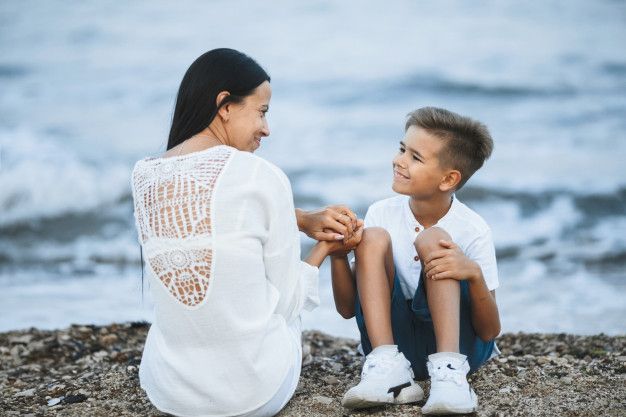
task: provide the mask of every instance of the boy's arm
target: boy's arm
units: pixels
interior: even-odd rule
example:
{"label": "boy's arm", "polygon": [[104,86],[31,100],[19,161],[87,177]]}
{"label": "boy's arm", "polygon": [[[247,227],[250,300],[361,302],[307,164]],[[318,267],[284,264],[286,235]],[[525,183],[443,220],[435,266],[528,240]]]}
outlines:
{"label": "boy's arm", "polygon": [[468,280],[469,286],[470,305],[472,317],[471,317],[473,326],[478,336],[484,341],[489,341],[497,337],[501,329],[499,313],[495,297],[495,290],[489,291],[484,279],[481,269],[477,264],[478,272],[474,278]]}
{"label": "boy's arm", "polygon": [[440,240],[442,249],[434,252],[424,261],[426,279],[445,279],[468,280],[472,323],[477,335],[484,341],[493,340],[501,331],[499,314],[495,298],[495,291],[489,291],[486,284],[481,267],[477,263],[466,256],[457,245],[450,241]]}
{"label": "boy's arm", "polygon": [[355,313],[356,289],[356,282],[346,254],[340,254],[331,256],[331,271],[333,295],[337,311],[343,318],[348,319],[354,317]]}

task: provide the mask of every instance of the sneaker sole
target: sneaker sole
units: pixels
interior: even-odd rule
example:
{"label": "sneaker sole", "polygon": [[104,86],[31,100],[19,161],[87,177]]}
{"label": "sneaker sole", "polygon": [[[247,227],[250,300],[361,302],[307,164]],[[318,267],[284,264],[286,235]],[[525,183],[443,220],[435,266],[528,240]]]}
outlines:
{"label": "sneaker sole", "polygon": [[477,407],[460,408],[440,407],[435,408],[427,411],[422,407],[421,411],[423,415],[438,415],[461,414],[468,414],[473,413],[477,411]]}
{"label": "sneaker sole", "polygon": [[403,404],[412,403],[420,401],[425,397],[422,389],[418,384],[414,383],[410,386],[402,389],[397,397],[390,397],[388,394],[383,397],[375,398],[370,397],[366,398],[358,395],[346,395],[342,400],[342,406],[351,409],[361,409],[381,406],[387,404]]}
{"label": "sneaker sole", "polygon": [[478,408],[478,403],[475,392],[471,389],[471,394],[472,402],[468,405],[457,407],[452,407],[444,403],[436,403],[431,405],[427,408],[428,403],[422,408],[421,412],[425,415],[438,415],[461,414],[468,414],[476,412]]}

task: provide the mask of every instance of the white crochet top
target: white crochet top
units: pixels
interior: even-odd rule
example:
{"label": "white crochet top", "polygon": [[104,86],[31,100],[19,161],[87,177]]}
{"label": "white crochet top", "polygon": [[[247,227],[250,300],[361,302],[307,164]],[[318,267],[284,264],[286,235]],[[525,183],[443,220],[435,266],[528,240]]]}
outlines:
{"label": "white crochet top", "polygon": [[275,394],[290,368],[297,360],[287,325],[305,309],[310,310],[318,305],[318,269],[300,260],[300,244],[290,183],[282,171],[260,157],[225,146],[216,147],[176,157],[143,159],[136,163],[132,176],[135,219],[139,237],[145,256],[155,310],[155,318],[147,337],[139,373],[141,385],[155,406],[163,411],[184,416],[216,416],[241,414],[261,406]]}

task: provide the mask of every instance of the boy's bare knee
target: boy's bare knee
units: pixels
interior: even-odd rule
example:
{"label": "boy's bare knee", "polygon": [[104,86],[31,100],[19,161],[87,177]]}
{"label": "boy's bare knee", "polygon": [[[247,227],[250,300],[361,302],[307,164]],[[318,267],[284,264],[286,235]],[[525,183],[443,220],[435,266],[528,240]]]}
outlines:
{"label": "boy's bare knee", "polygon": [[355,250],[357,256],[365,252],[371,253],[372,251],[384,253],[391,243],[391,238],[387,230],[379,227],[370,227],[364,229],[361,241]]}
{"label": "boy's bare knee", "polygon": [[442,248],[438,241],[443,240],[452,240],[450,236],[444,229],[437,227],[430,227],[421,232],[417,237],[415,241],[415,245],[417,252],[419,256],[422,261],[427,255],[427,254],[435,250],[438,250]]}

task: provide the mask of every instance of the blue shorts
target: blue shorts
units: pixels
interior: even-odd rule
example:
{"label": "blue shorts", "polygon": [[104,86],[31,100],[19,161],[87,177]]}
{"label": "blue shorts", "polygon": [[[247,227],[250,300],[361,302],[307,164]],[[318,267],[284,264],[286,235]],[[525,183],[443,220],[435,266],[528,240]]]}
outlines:
{"label": "blue shorts", "polygon": [[[437,352],[434,330],[425,292],[424,276],[422,275],[413,299],[407,300],[402,291],[396,274],[394,278],[394,285],[392,293],[391,314],[393,337],[399,349],[411,363],[416,380],[424,380],[429,378],[426,364],[429,355]],[[461,288],[459,349],[461,353],[467,356],[470,367],[470,372],[474,372],[491,357],[495,345],[495,341],[484,342],[476,335],[471,320],[469,290],[467,281],[460,281]],[[367,333],[359,299],[357,295],[355,313],[358,326],[361,336],[361,343],[363,351],[366,355],[370,353],[372,349]]]}

